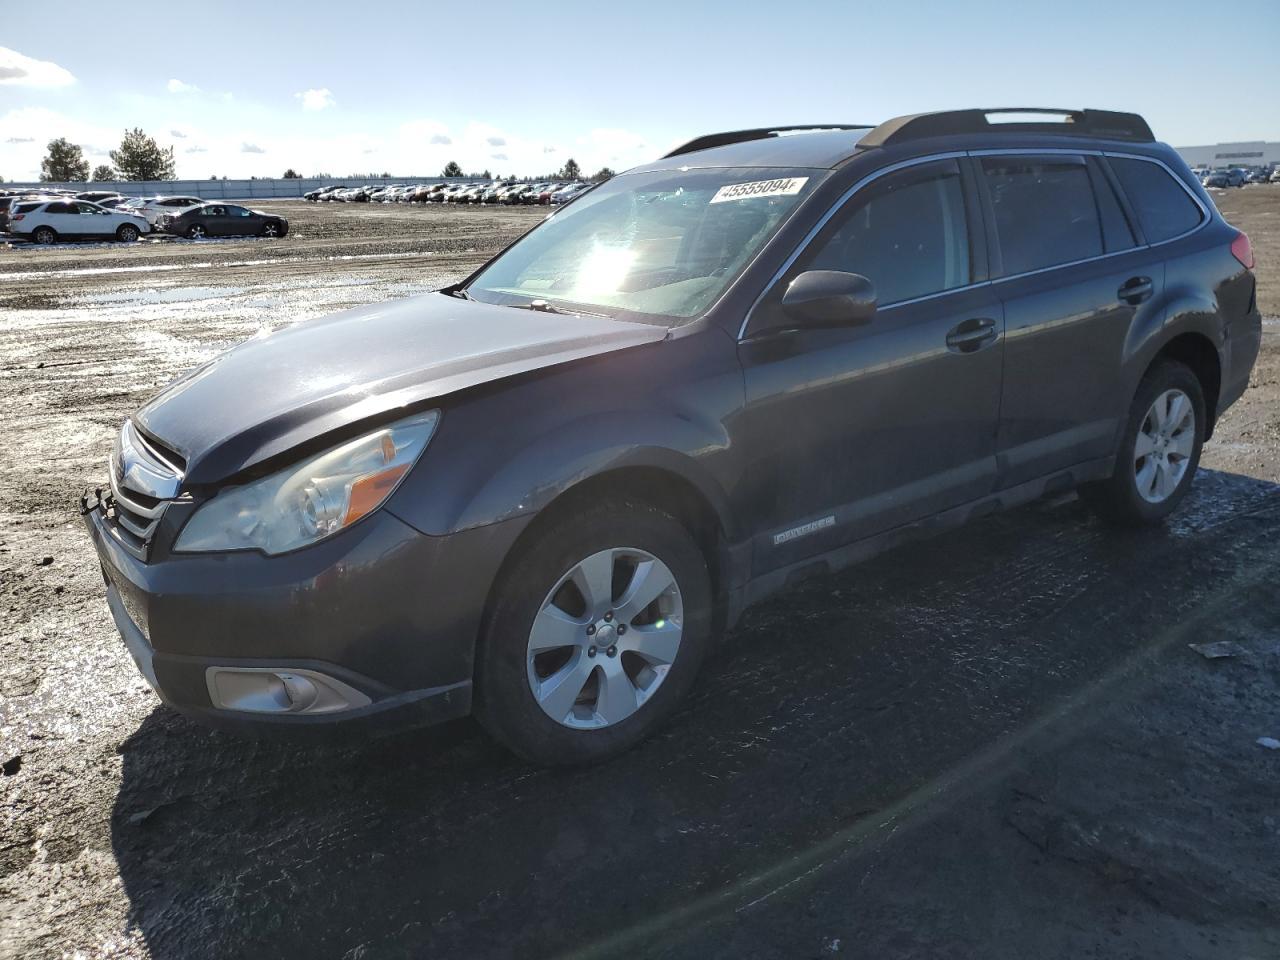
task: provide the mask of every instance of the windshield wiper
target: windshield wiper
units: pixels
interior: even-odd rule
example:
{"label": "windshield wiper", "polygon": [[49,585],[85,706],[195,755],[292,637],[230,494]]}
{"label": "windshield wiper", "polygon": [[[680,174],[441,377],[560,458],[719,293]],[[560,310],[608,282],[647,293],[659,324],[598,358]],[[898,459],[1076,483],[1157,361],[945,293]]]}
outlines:
{"label": "windshield wiper", "polygon": [[524,309],[552,314],[576,316],[587,316],[605,319],[614,319],[606,314],[596,313],[575,309],[570,310],[560,308],[543,299],[535,299],[526,304],[508,304],[507,306],[519,309]]}

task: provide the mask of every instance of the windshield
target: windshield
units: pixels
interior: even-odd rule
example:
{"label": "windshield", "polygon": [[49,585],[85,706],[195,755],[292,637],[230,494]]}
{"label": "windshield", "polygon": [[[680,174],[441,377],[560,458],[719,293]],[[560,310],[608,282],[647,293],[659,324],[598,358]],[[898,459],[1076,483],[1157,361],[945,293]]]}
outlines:
{"label": "windshield", "polygon": [[717,299],[826,171],[803,169],[720,168],[653,172],[617,176],[580,197],[516,243],[466,287],[469,295],[484,302],[522,306],[538,300],[554,306],[634,319],[671,322],[700,315]]}

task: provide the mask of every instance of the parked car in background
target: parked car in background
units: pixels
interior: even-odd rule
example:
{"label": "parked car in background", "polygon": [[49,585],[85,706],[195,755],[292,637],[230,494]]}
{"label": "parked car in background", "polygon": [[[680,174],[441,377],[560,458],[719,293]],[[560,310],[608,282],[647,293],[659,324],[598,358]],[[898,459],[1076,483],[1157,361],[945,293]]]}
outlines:
{"label": "parked car in background", "polygon": [[107,209],[91,202],[72,199],[21,201],[10,212],[10,233],[17,237],[23,237],[40,244],[49,244],[63,240],[114,239],[123,242],[133,242],[152,230],[150,223],[140,214]]}
{"label": "parked car in background", "polygon": [[1274,183],[1280,182],[1280,167],[1277,167],[1271,171],[1269,178],[1269,182]]}
{"label": "parked car in background", "polygon": [[592,186],[590,183],[580,182],[571,184],[552,194],[549,201],[553,204],[562,204],[568,202]]}
{"label": "parked car in background", "polygon": [[549,204],[553,195],[557,192],[565,188],[569,184],[562,182],[554,182],[546,185],[542,190],[538,192],[537,196],[532,202],[543,205]]}
{"label": "parked car in background", "polygon": [[1206,187],[1222,188],[1226,188],[1233,185],[1232,180],[1225,171],[1214,171],[1205,176],[1202,181],[1202,185]]}
{"label": "parked car in background", "polygon": [[96,202],[101,206],[112,209],[118,209],[125,205],[129,200],[135,199],[121,195],[114,196]]}
{"label": "parked car in background", "polygon": [[1268,176],[1266,172],[1262,170],[1255,170],[1250,172],[1246,178],[1246,183],[1264,183],[1268,182]]}
{"label": "parked car in background", "polygon": [[163,218],[176,216],[187,210],[200,205],[206,202],[201,198],[189,196],[159,196],[145,201],[136,208],[142,213],[153,227],[157,226]]}
{"label": "parked car in background", "polygon": [[524,183],[511,186],[503,193],[500,199],[501,203],[509,205],[515,205],[523,202],[523,197],[529,193],[533,185],[528,183]]}
{"label": "parked car in background", "polygon": [[122,195],[117,191],[88,191],[75,194],[76,199],[102,204],[106,200],[111,199],[122,200]]}
{"label": "parked car in background", "polygon": [[202,239],[206,237],[244,236],[257,236],[273,238],[286,236],[289,226],[286,218],[237,205],[218,202],[202,204],[164,222],[163,227],[166,232],[191,239]]}

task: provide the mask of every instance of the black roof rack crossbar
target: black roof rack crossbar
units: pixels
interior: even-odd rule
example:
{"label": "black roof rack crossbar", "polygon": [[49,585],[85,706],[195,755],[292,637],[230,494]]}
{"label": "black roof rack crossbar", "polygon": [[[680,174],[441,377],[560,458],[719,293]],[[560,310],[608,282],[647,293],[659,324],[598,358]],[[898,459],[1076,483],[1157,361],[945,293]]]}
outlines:
{"label": "black roof rack crossbar", "polygon": [[687,142],[665,155],[663,159],[674,157],[696,151],[737,143],[770,138],[784,132],[803,131],[871,129],[873,124],[802,124],[798,125],[780,126],[718,133],[701,136]]}
{"label": "black roof rack crossbar", "polygon": [[[924,138],[964,134],[1001,132],[1016,133],[1041,133],[1075,135],[1140,142],[1153,142],[1155,138],[1147,122],[1139,114],[1090,109],[1075,110],[1055,108],[1013,107],[1006,108],[969,109],[903,116],[882,123],[858,141],[860,147],[878,147]],[[1064,121],[990,122],[988,116],[1010,114],[1061,115]]]}

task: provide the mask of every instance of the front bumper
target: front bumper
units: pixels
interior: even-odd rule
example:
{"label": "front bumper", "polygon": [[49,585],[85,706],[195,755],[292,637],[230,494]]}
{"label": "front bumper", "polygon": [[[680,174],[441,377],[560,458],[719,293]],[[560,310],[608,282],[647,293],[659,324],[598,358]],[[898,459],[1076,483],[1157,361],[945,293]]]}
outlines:
{"label": "front bumper", "polygon": [[[290,554],[272,557],[250,552],[195,555],[161,554],[146,563],[125,550],[99,506],[85,511],[86,526],[100,559],[112,618],[140,672],[167,705],[212,725],[245,730],[422,726],[470,713],[474,649],[490,585],[524,521],[509,521],[443,537],[426,536],[383,509],[338,536]],[[245,711],[214,703],[215,676],[265,670],[332,679],[335,687],[357,692],[351,708],[315,713]]]}

